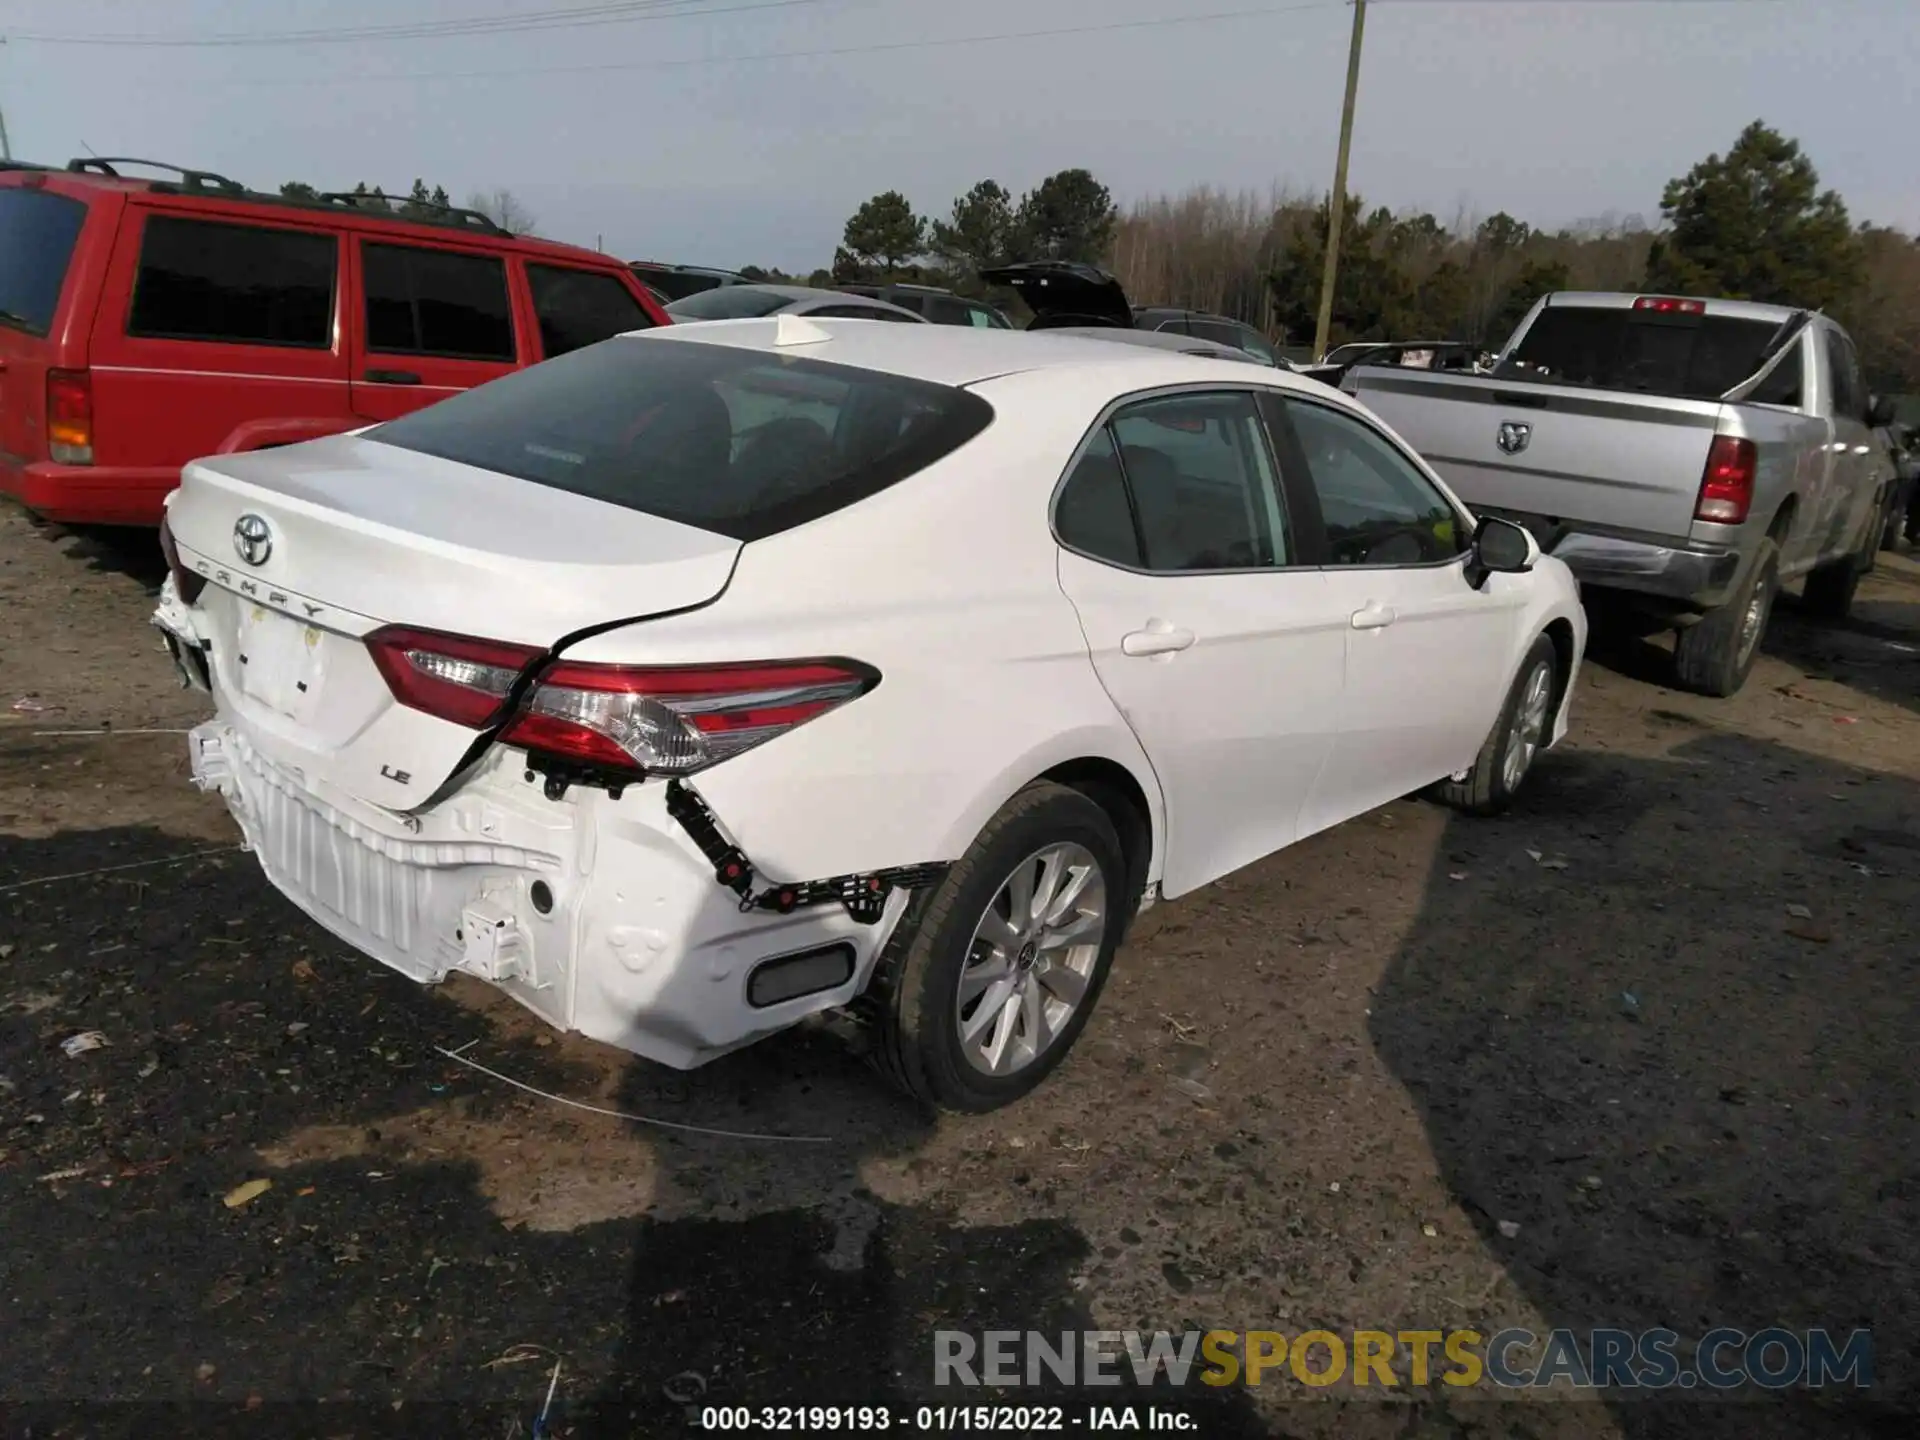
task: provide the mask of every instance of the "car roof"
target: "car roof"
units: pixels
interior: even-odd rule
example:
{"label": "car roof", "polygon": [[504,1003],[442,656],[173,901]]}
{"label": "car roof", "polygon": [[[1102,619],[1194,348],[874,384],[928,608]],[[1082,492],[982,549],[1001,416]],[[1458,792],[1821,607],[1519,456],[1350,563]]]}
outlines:
{"label": "car roof", "polygon": [[827,337],[810,343],[780,345],[781,317],[711,321],[632,332],[631,338],[662,343],[704,343],[783,353],[958,387],[1007,376],[1088,367],[1111,368],[1142,388],[1207,378],[1296,388],[1324,399],[1327,389],[1276,367],[1223,358],[1217,360],[1145,344],[1115,344],[1111,339],[1047,331],[1033,332],[957,326],[884,324],[848,319],[806,319],[806,327]]}
{"label": "car roof", "polygon": [[1246,352],[1222,343],[1169,331],[1148,331],[1123,329],[1118,327],[1051,327],[1036,333],[1075,336],[1190,354],[1264,363]]}
{"label": "car roof", "polygon": [[[86,200],[105,192],[126,195],[151,195],[235,220],[245,211],[291,211],[306,219],[326,215],[347,228],[462,237],[531,257],[544,255],[576,262],[587,258],[613,269],[627,268],[627,263],[588,248],[532,236],[517,236],[488,222],[484,225],[456,218],[477,213],[449,206],[447,219],[421,219],[350,203],[303,199],[253,191],[207,172],[183,171],[179,183],[142,175],[112,175],[18,162],[0,165],[0,185],[17,185]],[[383,197],[391,204],[407,203],[405,193]]]}

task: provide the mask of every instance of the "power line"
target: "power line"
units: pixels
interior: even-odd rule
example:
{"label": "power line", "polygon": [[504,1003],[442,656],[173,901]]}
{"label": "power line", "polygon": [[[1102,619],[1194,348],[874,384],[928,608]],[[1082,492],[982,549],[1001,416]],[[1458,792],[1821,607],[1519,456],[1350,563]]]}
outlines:
{"label": "power line", "polygon": [[1307,2],[1198,14],[1051,28],[793,50],[563,66],[520,67],[456,71],[415,71],[317,76],[254,77],[220,77],[223,83],[281,85],[503,78],[527,76],[665,70],[787,60],[828,58],[1163,28],[1261,18],[1310,11],[1334,12],[1345,8],[1345,0],[1314,0]]}
{"label": "power line", "polygon": [[137,48],[217,48],[287,46],[448,38],[472,35],[508,34],[719,15],[832,3],[828,0],[765,0],[725,6],[709,6],[697,0],[628,0],[555,10],[513,12],[501,15],[363,26],[330,27],[299,30],[162,35],[79,34],[7,31],[8,41],[50,45]]}

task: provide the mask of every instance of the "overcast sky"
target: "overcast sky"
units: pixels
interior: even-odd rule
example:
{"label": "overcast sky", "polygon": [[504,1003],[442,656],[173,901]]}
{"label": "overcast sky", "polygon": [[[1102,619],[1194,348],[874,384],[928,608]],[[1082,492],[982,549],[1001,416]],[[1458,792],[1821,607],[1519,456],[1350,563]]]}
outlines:
{"label": "overcast sky", "polygon": [[[73,46],[29,36],[227,36],[582,9],[594,0],[13,0],[0,7],[0,101],[15,156],[56,162],[84,152],[143,155],[216,170],[263,189],[292,178],[344,189],[361,179],[403,189],[417,174],[455,194],[505,185],[536,213],[541,233],[637,258],[808,269],[828,262],[845,218],[867,195],[898,187],[924,212],[945,214],[954,195],[991,176],[1017,192],[1063,166],[1089,167],[1121,201],[1193,187],[1326,189],[1331,176],[1352,11],[1335,0],[638,0],[620,22],[518,33],[253,47]],[[1371,0],[1350,182],[1371,204],[1512,214],[1547,228],[1612,211],[1656,217],[1661,185],[1760,117],[1800,140],[1857,218],[1920,227],[1920,0]],[[1048,36],[1031,33],[1226,13],[1238,16]],[[1027,38],[946,44],[1014,31]]]}

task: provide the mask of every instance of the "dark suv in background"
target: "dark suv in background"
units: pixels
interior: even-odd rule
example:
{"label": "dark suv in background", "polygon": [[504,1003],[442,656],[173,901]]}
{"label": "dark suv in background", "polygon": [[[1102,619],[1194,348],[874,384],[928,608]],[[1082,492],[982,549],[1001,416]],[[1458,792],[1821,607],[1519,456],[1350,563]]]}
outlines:
{"label": "dark suv in background", "polygon": [[878,299],[915,312],[931,323],[989,328],[1011,329],[1015,328],[1003,313],[991,305],[959,296],[949,290],[932,286],[902,283],[883,284],[848,284],[834,287],[843,292]]}
{"label": "dark suv in background", "polygon": [[1117,277],[1098,267],[1078,262],[1052,260],[1021,262],[981,271],[982,281],[1013,290],[1033,313],[1030,330],[1097,327],[1132,329],[1181,335],[1230,347],[1276,368],[1293,368],[1256,328],[1227,317],[1175,307],[1131,305]]}
{"label": "dark suv in background", "polygon": [[628,264],[635,276],[665,304],[704,291],[725,286],[752,283],[742,274],[721,269],[648,261],[633,261]]}

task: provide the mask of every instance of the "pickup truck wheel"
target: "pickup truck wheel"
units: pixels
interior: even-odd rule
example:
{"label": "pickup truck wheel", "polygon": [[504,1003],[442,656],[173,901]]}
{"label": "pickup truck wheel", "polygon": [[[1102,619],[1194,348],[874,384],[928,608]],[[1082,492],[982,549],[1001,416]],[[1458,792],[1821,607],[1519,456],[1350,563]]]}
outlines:
{"label": "pickup truck wheel", "polygon": [[1500,813],[1511,805],[1540,750],[1550,741],[1557,676],[1557,654],[1550,637],[1539,635],[1524,658],[1508,696],[1470,771],[1464,779],[1443,781],[1432,789],[1433,798],[1467,813],[1486,816]]}
{"label": "pickup truck wheel", "polygon": [[893,933],[860,1006],[877,1029],[876,1057],[888,1077],[920,1101],[946,1110],[976,1113],[997,1109],[1027,1095],[1063,1060],[1089,1019],[1125,927],[1129,877],[1119,840],[1105,810],[1076,790],[1045,782],[1022,789],[994,818],[938,886],[919,893]]}
{"label": "pickup truck wheel", "polygon": [[1845,558],[1817,567],[1806,578],[1803,593],[1803,603],[1808,612],[1828,620],[1842,620],[1850,613],[1858,585],[1877,557],[1878,542],[1884,521],[1878,512],[1860,549]]}
{"label": "pickup truck wheel", "polygon": [[1718,698],[1733,696],[1743,686],[1755,663],[1778,592],[1778,552],[1774,539],[1763,540],[1744,581],[1726,603],[1702,616],[1696,623],[1679,631],[1675,651],[1676,678],[1683,689]]}

